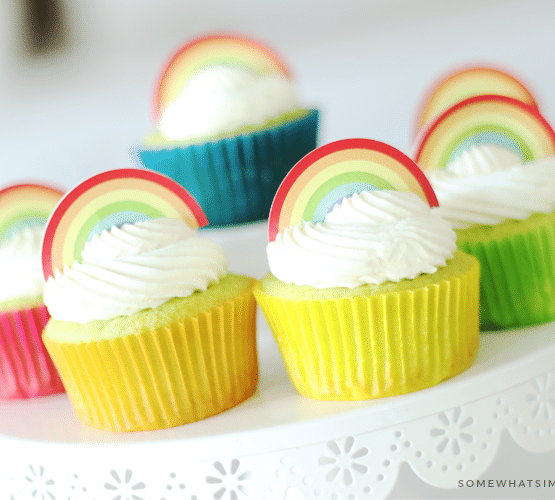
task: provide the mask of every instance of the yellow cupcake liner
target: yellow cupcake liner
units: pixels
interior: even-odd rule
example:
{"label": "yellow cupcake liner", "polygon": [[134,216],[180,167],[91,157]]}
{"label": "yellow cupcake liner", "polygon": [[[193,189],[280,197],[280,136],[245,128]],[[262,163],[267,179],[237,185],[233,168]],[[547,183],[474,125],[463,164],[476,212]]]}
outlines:
{"label": "yellow cupcake liner", "polygon": [[258,377],[258,366],[256,346],[256,305],[250,289],[217,307],[150,332],[101,341],[76,344],[56,342],[44,335],[44,342],[60,374],[75,412],[81,421],[93,427],[116,432],[161,429],[197,421],[229,409],[250,397],[254,393]]}
{"label": "yellow cupcake liner", "polygon": [[413,289],[367,296],[333,299],[291,300],[270,295],[264,291],[261,284],[255,286],[254,293],[275,337],[291,380],[299,393],[316,399],[329,400],[360,400],[405,394],[432,386],[461,372],[470,366],[477,353],[479,342],[479,263],[474,258],[469,270],[438,283]]}

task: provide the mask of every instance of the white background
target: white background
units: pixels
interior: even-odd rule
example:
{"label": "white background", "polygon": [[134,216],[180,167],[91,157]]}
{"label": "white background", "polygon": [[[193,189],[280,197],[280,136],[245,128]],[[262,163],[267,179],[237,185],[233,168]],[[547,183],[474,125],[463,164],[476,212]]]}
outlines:
{"label": "white background", "polygon": [[[69,188],[98,171],[135,165],[132,153],[150,127],[150,102],[157,74],[171,53],[191,37],[207,32],[230,31],[247,34],[270,45],[287,61],[306,105],[322,109],[320,143],[355,136],[383,140],[409,154],[411,130],[416,110],[426,90],[442,73],[462,63],[494,63],[519,75],[535,94],[543,114],[552,124],[555,119],[555,62],[555,2],[548,0],[466,0],[460,3],[443,0],[123,0],[67,1],[63,4],[69,38],[65,47],[39,59],[26,55],[21,44],[21,12],[17,2],[0,2],[0,184],[28,179],[43,179]],[[411,494],[421,498],[441,498],[445,492],[427,490],[412,476],[392,493],[395,498]],[[516,466],[495,471],[494,477],[500,477],[505,469],[512,477],[524,468],[530,474],[542,463],[540,457],[527,457]],[[503,453],[522,455],[522,450],[508,443]],[[455,491],[457,497],[484,493]]]}
{"label": "white background", "polygon": [[152,92],[158,73],[171,53],[190,38],[206,32],[231,31],[247,34],[272,46],[289,65],[306,106],[317,106],[322,110],[321,143],[358,136],[381,140],[409,153],[411,128],[417,107],[428,87],[444,72],[462,63],[493,63],[516,73],[535,93],[544,114],[551,122],[555,117],[555,66],[551,60],[555,45],[555,2],[548,0],[470,0],[459,2],[444,0],[101,0],[92,1],[62,0],[69,39],[64,49],[38,59],[25,54],[21,42],[21,12],[17,2],[0,2],[0,185],[25,178],[48,179],[69,188],[96,172],[135,165],[132,153],[150,127],[150,105]]}

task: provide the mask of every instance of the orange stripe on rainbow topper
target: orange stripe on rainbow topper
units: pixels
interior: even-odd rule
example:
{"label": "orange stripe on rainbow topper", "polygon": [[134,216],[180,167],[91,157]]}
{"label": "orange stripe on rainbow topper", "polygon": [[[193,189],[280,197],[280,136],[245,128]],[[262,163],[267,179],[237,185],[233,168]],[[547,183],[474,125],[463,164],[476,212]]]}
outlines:
{"label": "orange stripe on rainbow topper", "polygon": [[361,192],[381,189],[414,192],[431,206],[437,206],[438,202],[430,183],[414,161],[393,147],[375,140],[355,138],[336,141],[320,147],[308,154],[295,165],[283,180],[274,198],[269,217],[269,242],[274,241],[277,234],[289,227],[306,221],[321,222],[336,203],[345,197]]}
{"label": "orange stripe on rainbow topper", "polygon": [[472,66],[461,68],[450,72],[439,80],[426,95],[415,118],[413,137],[417,136],[419,132],[435,118],[458,102],[474,96],[485,95],[501,95],[513,98],[538,109],[536,101],[530,90],[518,79],[504,70],[488,66]]}
{"label": "orange stripe on rainbow topper", "polygon": [[255,41],[235,35],[207,35],[195,39],[180,48],[171,58],[163,70],[156,86],[153,105],[153,118],[156,123],[162,112],[170,102],[174,101],[181,91],[187,84],[190,78],[206,67],[217,65],[223,65],[240,67],[260,75],[278,73],[289,77],[289,73],[285,65],[277,55],[267,47]]}
{"label": "orange stripe on rainbow topper", "polygon": [[42,257],[43,273],[46,281],[56,270],[80,260],[82,251],[86,243],[92,236],[112,227],[160,217],[179,218],[184,220],[193,228],[203,227],[208,224],[205,214],[192,196],[180,185],[165,175],[148,170],[130,168],[111,170],[98,174],[86,180],[67,193],[60,201],[49,219],[43,239],[42,248]]}
{"label": "orange stripe on rainbow topper", "polygon": [[34,225],[45,225],[50,215],[63,195],[62,191],[55,187],[43,184],[29,182],[25,183],[10,185],[0,190],[0,243],[24,227]]}

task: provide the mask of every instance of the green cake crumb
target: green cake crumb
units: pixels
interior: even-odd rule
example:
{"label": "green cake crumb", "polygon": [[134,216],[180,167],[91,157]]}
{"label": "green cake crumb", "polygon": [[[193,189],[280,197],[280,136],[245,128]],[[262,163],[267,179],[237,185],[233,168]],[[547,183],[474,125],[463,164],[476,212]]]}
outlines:
{"label": "green cake crumb", "polygon": [[31,297],[24,297],[11,299],[3,301],[0,301],[0,312],[4,312],[21,310],[26,309],[37,307],[43,305],[43,295]]}
{"label": "green cake crumb", "polygon": [[413,289],[439,283],[444,280],[449,280],[452,276],[462,274],[470,270],[474,258],[460,250],[456,250],[452,259],[447,261],[447,265],[440,268],[433,274],[422,274],[413,279],[405,279],[399,282],[385,282],[379,285],[371,284],[360,285],[354,288],[339,287],[319,289],[308,285],[301,285],[287,284],[276,278],[271,273],[261,280],[261,285],[264,291],[273,296],[293,300],[312,300],[339,299],[348,297],[367,296],[391,292],[398,292],[409,289]]}
{"label": "green cake crumb", "polygon": [[217,306],[249,289],[255,280],[251,277],[236,275],[228,273],[219,283],[211,286],[204,292],[196,292],[188,297],[171,299],[158,307],[146,309],[129,316],[119,316],[110,320],[94,320],[83,324],[50,318],[43,334],[54,341],[64,343],[80,343],[114,339],[129,335],[139,334],[157,329],[188,317],[192,317],[213,307]]}
{"label": "green cake crumb", "polygon": [[522,220],[508,219],[496,225],[477,225],[462,229],[456,229],[458,244],[467,242],[476,243],[482,242],[485,243],[496,240],[500,240],[517,235],[523,235],[529,232],[534,231],[555,225],[555,212],[549,213],[535,213],[526,219]]}
{"label": "green cake crumb", "polygon": [[153,148],[159,148],[168,149],[174,147],[183,147],[201,144],[208,142],[216,142],[220,140],[233,137],[257,132],[268,129],[274,128],[282,125],[305,117],[311,110],[299,109],[284,114],[278,118],[268,120],[264,125],[250,126],[245,126],[238,130],[224,134],[215,136],[203,137],[187,140],[172,140],[166,139],[160,132],[155,131],[146,137],[144,143],[146,147]]}

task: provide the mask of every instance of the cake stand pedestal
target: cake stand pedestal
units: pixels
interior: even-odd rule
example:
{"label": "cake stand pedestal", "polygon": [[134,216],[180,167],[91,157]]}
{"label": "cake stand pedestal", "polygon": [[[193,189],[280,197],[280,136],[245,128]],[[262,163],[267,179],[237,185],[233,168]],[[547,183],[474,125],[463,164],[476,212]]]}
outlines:
{"label": "cake stand pedestal", "polygon": [[[266,322],[259,316],[260,378],[256,394],[238,407],[203,421],[167,430],[122,434],[99,431],[81,424],[74,415],[66,394],[0,404],[0,499],[127,500],[243,500],[353,500],[386,498],[395,486],[402,467],[409,467],[423,482],[442,489],[444,499],[465,485],[467,498],[484,498],[484,490],[469,487],[497,459],[502,435],[507,434],[516,447],[553,458],[555,447],[555,324],[504,332],[483,334],[477,359],[469,370],[434,387],[398,397],[359,402],[321,402],[298,395],[290,383]],[[506,480],[542,480],[547,484],[520,490],[520,498],[533,498],[539,491],[555,493],[555,474],[550,466],[551,477],[501,477]]]}

